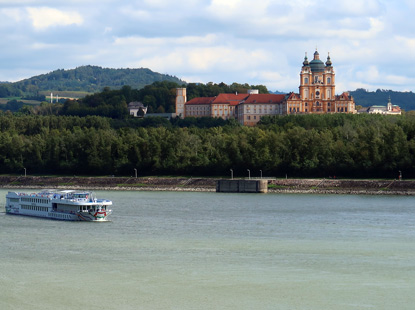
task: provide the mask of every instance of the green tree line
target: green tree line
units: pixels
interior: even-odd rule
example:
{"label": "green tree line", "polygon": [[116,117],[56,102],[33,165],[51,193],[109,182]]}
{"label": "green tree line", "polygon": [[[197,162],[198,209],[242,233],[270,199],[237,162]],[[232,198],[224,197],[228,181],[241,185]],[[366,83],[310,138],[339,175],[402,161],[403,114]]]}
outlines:
{"label": "green tree line", "polygon": [[362,178],[366,177],[387,178],[396,178],[400,169],[406,178],[415,178],[415,115],[410,113],[400,116],[358,115],[335,114],[329,115],[302,115],[265,118],[258,127],[242,127],[231,121],[221,126],[199,128],[194,125],[182,128],[178,120],[142,123],[135,126],[118,120],[95,116],[82,117],[74,116],[16,116],[2,113],[0,117],[0,173],[22,174],[25,167],[30,174],[120,175],[130,176],[136,168],[140,175],[181,175],[204,176],[227,176],[231,168],[236,176],[246,176],[248,168],[252,176],[259,175],[260,169],[265,176],[282,177],[343,177]]}
{"label": "green tree line", "polygon": [[221,93],[247,93],[247,89],[257,88],[261,93],[269,93],[264,85],[252,85],[235,83],[228,85],[224,83],[216,84],[212,83],[204,84],[192,84],[185,85],[170,81],[158,81],[139,89],[126,85],[118,89],[112,89],[109,87],[104,87],[103,91],[88,95],[83,98],[75,100],[65,100],[61,99],[59,103],[50,104],[44,101],[38,106],[24,106],[23,102],[15,100],[10,100],[6,105],[0,105],[0,110],[15,112],[20,111],[26,114],[46,115],[85,116],[98,116],[109,117],[115,119],[124,119],[129,117],[128,108],[128,103],[135,101],[141,102],[148,108],[147,113],[175,113],[175,108],[176,88],[183,87],[187,87],[187,93],[189,100],[196,97],[205,96],[213,97]]}
{"label": "green tree line", "polygon": [[189,100],[196,97],[207,96],[213,97],[221,93],[247,93],[247,90],[253,88],[258,89],[262,93],[269,93],[265,86],[257,85],[239,84],[235,83],[228,85],[224,83],[216,84],[212,83],[204,84],[192,84],[182,85],[169,81],[159,81],[140,89],[134,89],[129,86],[124,86],[119,89],[112,90],[107,86],[102,92],[96,93],[77,100],[69,100],[65,102],[63,107],[59,112],[60,115],[82,116],[91,115],[96,115],[120,119],[128,117],[127,105],[131,102],[136,101],[142,102],[144,106],[148,107],[147,113],[175,113],[175,108],[176,88],[183,87],[187,87],[187,96]]}

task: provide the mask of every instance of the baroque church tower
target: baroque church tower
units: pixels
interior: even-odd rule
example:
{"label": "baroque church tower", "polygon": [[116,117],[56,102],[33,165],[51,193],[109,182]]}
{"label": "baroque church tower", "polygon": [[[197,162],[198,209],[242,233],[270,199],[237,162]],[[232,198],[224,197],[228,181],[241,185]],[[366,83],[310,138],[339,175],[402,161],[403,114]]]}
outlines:
{"label": "baroque church tower", "polygon": [[334,101],[336,100],[335,89],[335,74],[329,54],[325,64],[320,59],[317,49],[314,55],[314,59],[310,62],[309,62],[306,54],[300,74],[300,85],[299,90],[301,99],[308,102],[307,106],[308,106],[307,112],[312,113],[326,113],[335,112],[335,105]]}

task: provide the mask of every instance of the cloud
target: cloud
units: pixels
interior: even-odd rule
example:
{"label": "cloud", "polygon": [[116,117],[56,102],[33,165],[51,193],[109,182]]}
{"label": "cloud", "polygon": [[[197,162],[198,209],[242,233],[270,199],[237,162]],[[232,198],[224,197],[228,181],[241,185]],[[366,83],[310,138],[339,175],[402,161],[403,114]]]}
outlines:
{"label": "cloud", "polygon": [[34,7],[28,7],[27,11],[35,29],[38,30],[43,30],[52,26],[57,26],[80,25],[83,23],[83,18],[78,12],[74,11],[69,11],[65,12],[57,9],[46,7],[42,7],[38,8]]}
{"label": "cloud", "polygon": [[[150,39],[141,37],[117,38],[114,43],[118,50],[125,50],[131,52],[137,60],[129,65],[147,67],[164,72],[167,70],[174,72],[183,72],[184,75],[191,75],[191,72],[197,72],[202,75],[212,71],[217,74],[222,73],[223,78],[230,72],[254,70],[255,65],[259,63],[264,63],[273,56],[259,49],[254,50],[237,48],[231,45],[223,45],[223,38],[212,34],[208,34],[202,37],[192,36],[186,36],[178,38],[154,38]],[[207,78],[197,82],[209,82],[208,77]],[[159,50],[165,50],[163,54],[158,53]]]}
{"label": "cloud", "polygon": [[413,54],[415,53],[415,36],[410,38],[401,36],[400,37],[399,35],[395,37],[396,40],[399,44],[399,46],[403,46],[405,50],[406,53]]}
{"label": "cloud", "polygon": [[7,18],[9,18],[16,22],[20,22],[24,18],[22,13],[20,9],[14,8],[6,8],[0,10],[0,14]]}
{"label": "cloud", "polygon": [[356,74],[357,78],[364,83],[371,85],[375,84],[381,86],[395,86],[411,84],[415,81],[415,78],[384,72],[380,72],[378,66],[371,66],[363,71],[358,71]]}
{"label": "cloud", "polygon": [[401,89],[414,89],[413,74],[415,70],[415,23],[410,23],[415,7],[411,0],[386,1],[382,0],[353,1],[345,0],[228,0],[184,0],[173,2],[169,0],[125,0],[121,2],[113,0],[0,0],[0,35],[2,39],[2,52],[0,56],[0,80],[13,80],[47,72],[60,68],[68,69],[87,64],[116,68],[129,67],[147,67],[155,71],[178,76],[191,82],[212,82],[264,84],[272,90],[298,91],[299,74],[305,51],[311,56],[317,46],[323,61],[329,51],[336,73],[336,92],[349,90],[359,84],[368,89],[386,88]]}

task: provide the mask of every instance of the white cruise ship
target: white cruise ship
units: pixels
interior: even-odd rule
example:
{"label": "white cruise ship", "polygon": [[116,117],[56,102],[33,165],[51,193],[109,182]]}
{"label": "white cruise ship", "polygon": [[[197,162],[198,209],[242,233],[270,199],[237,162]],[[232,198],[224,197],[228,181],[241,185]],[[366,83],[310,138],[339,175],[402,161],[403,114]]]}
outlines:
{"label": "white cruise ship", "polygon": [[64,190],[65,191],[46,190],[38,193],[9,192],[6,196],[6,213],[10,214],[40,217],[52,219],[72,221],[91,221],[98,222],[107,221],[107,217],[113,212],[108,208],[112,205],[112,201],[103,199],[96,199],[94,192],[86,191]]}

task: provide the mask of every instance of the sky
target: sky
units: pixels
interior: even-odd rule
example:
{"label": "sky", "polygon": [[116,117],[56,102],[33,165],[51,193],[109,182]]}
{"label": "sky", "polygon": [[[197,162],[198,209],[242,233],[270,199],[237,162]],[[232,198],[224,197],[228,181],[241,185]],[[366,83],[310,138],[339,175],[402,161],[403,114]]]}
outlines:
{"label": "sky", "polygon": [[329,53],[336,75],[336,93],[363,88],[372,91],[379,89],[389,89],[397,91],[415,91],[415,1],[409,0],[238,0],[10,0],[0,0],[0,81],[16,81],[60,69],[72,69],[85,65],[94,65],[109,68],[148,68],[156,72],[173,75],[187,82],[214,83],[264,85],[271,91],[298,92],[300,70],[306,52],[310,61],[316,49],[324,63]]}

